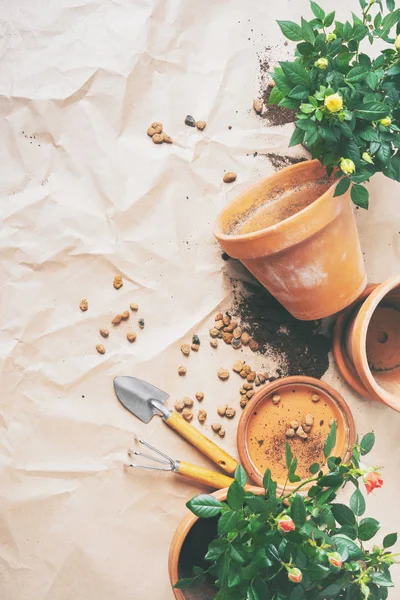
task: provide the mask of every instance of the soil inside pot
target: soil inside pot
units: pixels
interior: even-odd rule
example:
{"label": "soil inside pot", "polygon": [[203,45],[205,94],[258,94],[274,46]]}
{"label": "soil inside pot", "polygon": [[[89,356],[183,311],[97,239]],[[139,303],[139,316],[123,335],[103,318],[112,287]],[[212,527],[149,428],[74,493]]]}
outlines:
{"label": "soil inside pot", "polygon": [[[277,392],[282,400],[276,405],[272,403],[271,398],[267,397],[261,401],[254,410],[247,427],[247,439],[249,455],[258,472],[263,474],[267,468],[271,469],[272,475],[278,484],[284,485],[287,474],[285,455],[285,446],[287,440],[298,461],[297,474],[303,479],[309,476],[308,467],[315,462],[324,463],[323,445],[330,429],[331,419],[335,419],[338,425],[336,448],[341,448],[344,442],[344,427],[341,413],[329,395],[322,390],[303,384],[297,383],[293,385],[282,385]],[[309,412],[314,418],[314,423],[307,439],[301,439],[297,436],[287,439],[286,432],[290,426],[290,422],[294,420],[300,424],[304,423],[305,417]],[[321,399],[317,402],[312,402],[312,394],[317,394]]]}
{"label": "soil inside pot", "polygon": [[258,199],[251,208],[251,209],[242,214],[240,220],[231,224],[229,229],[226,233],[233,235],[247,234],[253,232],[258,231],[279,223],[304,209],[316,200],[330,187],[331,183],[329,180],[320,180],[315,182],[311,182],[285,191],[275,190],[272,197]]}
{"label": "soil inside pot", "polygon": [[[179,578],[193,577],[193,567],[198,566],[206,568],[211,565],[203,560],[207,552],[209,543],[217,536],[217,528],[218,518],[210,519],[198,519],[188,533],[185,539],[180,553],[178,566]],[[211,580],[209,580],[200,585],[181,590],[186,600],[213,600],[217,591]]]}

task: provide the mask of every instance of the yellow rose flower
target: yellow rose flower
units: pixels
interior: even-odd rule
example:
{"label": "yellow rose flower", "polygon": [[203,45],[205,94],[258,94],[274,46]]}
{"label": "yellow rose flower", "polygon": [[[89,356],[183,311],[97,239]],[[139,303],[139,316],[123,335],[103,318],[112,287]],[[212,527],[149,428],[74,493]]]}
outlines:
{"label": "yellow rose flower", "polygon": [[379,121],[380,124],[384,126],[390,126],[391,124],[391,119],[388,115],[387,117],[383,118]]}
{"label": "yellow rose flower", "polygon": [[343,107],[343,98],[337,93],[325,97],[324,104],[328,110],[330,112],[334,112],[332,113],[339,112]]}
{"label": "yellow rose flower", "polygon": [[350,159],[346,158],[342,158],[340,163],[340,167],[342,171],[342,172],[348,175],[352,174],[356,169],[354,162]]}
{"label": "yellow rose flower", "polygon": [[396,36],[394,44],[396,48],[396,49],[400,50],[400,34]]}
{"label": "yellow rose flower", "polygon": [[327,68],[328,64],[328,59],[324,57],[322,57],[315,61],[314,66],[322,70],[324,70]]}

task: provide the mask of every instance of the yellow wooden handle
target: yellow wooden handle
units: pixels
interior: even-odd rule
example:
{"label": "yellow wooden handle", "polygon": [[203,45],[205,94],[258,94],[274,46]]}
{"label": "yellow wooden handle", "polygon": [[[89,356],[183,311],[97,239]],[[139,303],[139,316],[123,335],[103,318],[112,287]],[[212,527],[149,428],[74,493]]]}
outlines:
{"label": "yellow wooden handle", "polygon": [[238,465],[238,462],[216,444],[201,433],[176,413],[172,413],[167,419],[164,419],[167,425],[168,425],[214,462],[221,468],[232,475]]}
{"label": "yellow wooden handle", "polygon": [[178,461],[178,469],[176,472],[183,476],[202,483],[216,489],[221,489],[230,486],[233,481],[233,478],[227,476],[227,475],[199,467],[183,461]]}

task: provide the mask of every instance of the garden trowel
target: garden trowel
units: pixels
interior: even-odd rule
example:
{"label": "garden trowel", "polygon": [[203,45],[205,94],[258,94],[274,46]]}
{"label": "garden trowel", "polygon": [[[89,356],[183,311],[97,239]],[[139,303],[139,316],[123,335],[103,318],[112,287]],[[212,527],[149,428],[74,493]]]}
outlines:
{"label": "garden trowel", "polygon": [[130,376],[119,376],[114,379],[114,389],[119,400],[125,408],[146,424],[156,415],[161,416],[165,423],[173,429],[229,474],[233,474],[238,464],[236,460],[192,426],[176,413],[164,406],[169,395],[146,381]]}

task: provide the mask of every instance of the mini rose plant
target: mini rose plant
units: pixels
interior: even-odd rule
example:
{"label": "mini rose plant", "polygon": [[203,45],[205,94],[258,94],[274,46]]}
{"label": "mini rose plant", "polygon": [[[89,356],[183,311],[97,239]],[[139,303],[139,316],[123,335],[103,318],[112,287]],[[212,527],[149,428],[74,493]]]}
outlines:
{"label": "mini rose plant", "polygon": [[[353,448],[350,460],[343,462],[341,458],[330,455],[336,443],[336,426],[334,422],[324,445],[325,460],[323,464],[315,463],[310,466],[310,476],[302,482],[296,473],[297,461],[293,456],[289,443],[286,443],[286,460],[289,482],[299,484],[291,492],[277,494],[277,487],[268,468],[263,479],[264,495],[257,496],[246,488],[247,476],[240,464],[235,473],[235,480],[228,489],[226,502],[222,502],[210,495],[198,495],[187,503],[188,508],[199,518],[217,518],[217,537],[209,543],[204,566],[194,566],[192,577],[179,580],[174,587],[182,589],[210,580],[215,587],[215,600],[386,600],[391,585],[390,568],[398,556],[388,549],[397,542],[397,533],[384,536],[382,545],[372,545],[372,540],[380,528],[379,522],[370,516],[363,517],[366,507],[363,488],[369,493],[384,484],[378,467],[369,468],[359,461],[373,448],[375,438],[373,433],[366,434]],[[337,499],[338,492],[347,484],[355,486],[348,506]],[[310,486],[305,497],[298,492],[306,485]]]}
{"label": "mini rose plant", "polygon": [[[272,74],[275,84],[269,98],[269,103],[296,110],[295,130],[290,141],[290,147],[302,143],[310,150],[312,157],[320,160],[330,175],[334,170],[336,176],[341,178],[336,187],[335,196],[341,195],[351,187],[351,198],[356,205],[368,209],[369,194],[364,185],[375,173],[380,172],[392,179],[400,182],[400,9],[396,9],[395,0],[386,0],[386,7],[381,0],[359,0],[361,11],[359,16],[352,12],[352,21],[341,22],[335,19],[335,11],[327,13],[315,2],[311,0],[311,9],[315,17],[308,21],[302,17],[300,24],[290,21],[278,21],[281,30],[288,39],[297,43],[294,61],[282,61]],[[377,39],[384,46],[373,59],[364,50],[367,43],[373,44]]]}

